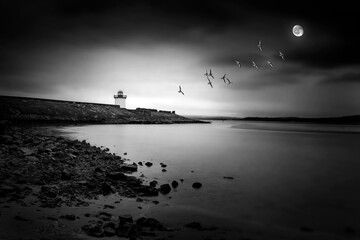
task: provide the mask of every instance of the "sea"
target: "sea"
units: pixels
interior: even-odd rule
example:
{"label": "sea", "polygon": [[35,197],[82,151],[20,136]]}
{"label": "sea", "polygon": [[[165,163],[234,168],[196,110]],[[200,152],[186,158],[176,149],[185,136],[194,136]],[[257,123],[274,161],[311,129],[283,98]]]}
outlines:
{"label": "sea", "polygon": [[[240,231],[246,226],[283,231],[302,232],[309,234],[320,233],[331,236],[348,237],[357,236],[360,232],[360,126],[352,125],[325,125],[305,123],[255,122],[245,121],[211,121],[211,124],[111,125],[93,125],[58,127],[62,135],[71,139],[83,140],[102,148],[109,148],[110,152],[125,158],[127,163],[150,162],[154,164],[150,167],[140,165],[137,172],[130,174],[140,178],[147,184],[155,179],[159,185],[176,181],[180,184],[177,188],[173,188],[169,194],[147,199],[160,201],[159,205],[150,202],[143,210],[144,215],[161,220],[175,226],[195,221],[211,226]],[[191,187],[194,182],[200,182],[202,186],[199,190]],[[164,169],[160,163],[167,165]]]}

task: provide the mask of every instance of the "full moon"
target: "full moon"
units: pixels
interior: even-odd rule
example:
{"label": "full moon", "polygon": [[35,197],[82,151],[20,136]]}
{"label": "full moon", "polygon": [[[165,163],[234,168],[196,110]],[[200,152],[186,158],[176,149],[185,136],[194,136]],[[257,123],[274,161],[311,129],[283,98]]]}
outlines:
{"label": "full moon", "polygon": [[303,28],[299,25],[295,25],[292,30],[293,34],[298,37],[301,37],[304,33],[304,32]]}

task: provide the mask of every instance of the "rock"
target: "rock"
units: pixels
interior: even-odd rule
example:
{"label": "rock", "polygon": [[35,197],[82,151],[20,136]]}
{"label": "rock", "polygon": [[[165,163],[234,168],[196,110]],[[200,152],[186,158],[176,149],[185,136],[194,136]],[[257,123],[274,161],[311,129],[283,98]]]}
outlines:
{"label": "rock", "polygon": [[190,228],[200,230],[202,229],[202,225],[198,222],[192,222],[187,224],[184,226]]}
{"label": "rock", "polygon": [[115,229],[108,226],[103,228],[105,237],[106,236],[111,237],[116,235]]}
{"label": "rock", "polygon": [[126,215],[120,215],[119,217],[120,225],[124,225],[126,223],[132,223],[133,221],[132,215],[128,214],[124,214]]}
{"label": "rock", "polygon": [[127,152],[124,152],[124,155],[127,155]]}
{"label": "rock", "polygon": [[162,168],[166,168],[168,166],[166,164],[160,163],[160,164]]}
{"label": "rock", "polygon": [[149,218],[141,217],[136,222],[136,224],[142,227],[150,227],[152,229],[163,230],[164,228],[164,226],[157,220],[153,218]]}
{"label": "rock", "polygon": [[24,156],[29,156],[35,153],[34,152],[34,151],[28,148],[23,147],[18,149],[23,153]]}
{"label": "rock", "polygon": [[67,171],[65,170],[61,172],[61,179],[64,180],[71,180],[71,174]]}
{"label": "rock", "polygon": [[158,196],[158,191],[155,187],[147,186],[142,186],[137,188],[137,191],[141,193],[140,195],[143,196]]}
{"label": "rock", "polygon": [[59,217],[62,218],[73,221],[76,219],[76,216],[72,214],[65,214],[67,215],[63,215]]}
{"label": "rock", "polygon": [[166,169],[162,169],[162,172],[166,172],[167,170]]}
{"label": "rock", "polygon": [[111,172],[107,174],[107,177],[113,180],[126,180],[127,178],[127,177],[124,173],[120,172]]}
{"label": "rock", "polygon": [[142,162],[138,162],[138,165],[143,166],[143,163]]}
{"label": "rock", "polygon": [[137,166],[135,163],[131,164],[125,164],[125,163],[121,165],[120,168],[125,171],[136,172],[138,167]]}
{"label": "rock", "polygon": [[155,180],[152,181],[148,184],[152,187],[154,187],[159,183]]}
{"label": "rock", "polygon": [[135,225],[125,224],[127,225],[119,225],[119,227],[115,229],[116,233],[116,235],[119,237],[132,239],[130,237],[130,235],[134,235],[135,231],[131,229]]}
{"label": "rock", "polygon": [[107,208],[111,209],[114,209],[115,207],[114,206],[105,204],[103,208],[104,209],[109,209]]}
{"label": "rock", "polygon": [[151,202],[155,203],[153,204],[159,204],[159,201],[155,200]]}
{"label": "rock", "polygon": [[140,198],[138,198],[137,197],[136,202],[143,202],[144,200]]}
{"label": "rock", "polygon": [[25,157],[27,161],[34,162],[40,161],[39,160],[37,157],[33,156],[27,156]]}
{"label": "rock", "polygon": [[89,235],[92,236],[98,237],[102,237],[104,235],[104,231],[101,223],[97,222],[98,223],[93,223],[86,225],[82,226],[81,229]]}
{"label": "rock", "polygon": [[149,167],[150,167],[154,164],[150,162],[146,162],[145,165]]}
{"label": "rock", "polygon": [[174,182],[173,180],[171,184],[173,188],[177,188],[179,184],[178,183],[178,182],[174,180]]}
{"label": "rock", "polygon": [[180,182],[184,182],[184,179],[180,179]]}
{"label": "rock", "polygon": [[235,178],[233,177],[225,176],[222,178],[227,179],[233,180]]}
{"label": "rock", "polygon": [[171,190],[171,188],[169,184],[163,184],[160,186],[160,190],[159,191],[163,194],[168,194]]}
{"label": "rock", "polygon": [[198,189],[202,187],[202,184],[198,182],[196,182],[192,184],[192,187],[196,189]]}
{"label": "rock", "polygon": [[98,216],[97,214],[97,217],[104,221],[109,221],[111,219],[112,215],[112,214],[105,212],[100,212]]}

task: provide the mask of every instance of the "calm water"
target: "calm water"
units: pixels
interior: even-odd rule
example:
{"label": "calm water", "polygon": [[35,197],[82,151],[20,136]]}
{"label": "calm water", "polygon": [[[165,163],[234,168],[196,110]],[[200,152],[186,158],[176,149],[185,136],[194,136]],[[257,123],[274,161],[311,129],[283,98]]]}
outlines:
{"label": "calm water", "polygon": [[[112,152],[131,160],[129,162],[150,161],[155,164],[151,167],[140,167],[135,176],[145,175],[144,182],[156,180],[160,183],[169,183],[173,180],[185,179],[177,189],[172,191],[169,195],[156,197],[161,201],[160,205],[150,204],[145,210],[147,215],[175,224],[181,224],[196,220],[216,225],[223,224],[230,228],[240,227],[244,222],[279,228],[298,230],[301,227],[308,227],[317,231],[341,235],[347,227],[360,233],[360,126],[327,126],[304,124],[264,123],[226,121],[208,124],[142,125],[93,125],[61,128],[65,135],[74,139],[85,140],[95,145],[108,147]],[[201,189],[195,190],[191,186],[196,180],[204,184]],[[161,172],[160,162],[167,165],[167,172]],[[223,178],[224,176],[233,177],[233,180]]]}

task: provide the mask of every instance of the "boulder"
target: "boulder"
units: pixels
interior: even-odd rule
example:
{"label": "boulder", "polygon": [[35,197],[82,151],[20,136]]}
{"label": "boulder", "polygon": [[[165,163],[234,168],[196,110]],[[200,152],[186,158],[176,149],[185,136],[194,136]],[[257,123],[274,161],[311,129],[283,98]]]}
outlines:
{"label": "boulder", "polygon": [[222,178],[226,179],[233,180],[234,178],[235,177],[225,176]]}
{"label": "boulder", "polygon": [[202,187],[202,184],[198,182],[196,182],[192,184],[192,187],[196,189],[198,189]]}
{"label": "boulder", "polygon": [[160,186],[160,190],[159,191],[163,194],[168,194],[171,190],[171,188],[169,184],[163,184]]}
{"label": "boulder", "polygon": [[163,230],[164,228],[164,226],[157,220],[153,218],[149,218],[141,217],[136,222],[137,225],[143,227],[148,227],[152,229]]}
{"label": "boulder", "polygon": [[152,187],[154,187],[159,183],[155,180],[152,181],[148,184]]}
{"label": "boulder", "polygon": [[146,162],[145,165],[149,167],[150,167],[154,164],[150,162]]}
{"label": "boulder", "polygon": [[89,235],[91,236],[100,237],[104,236],[104,230],[101,223],[97,222],[98,223],[92,223],[82,226],[81,229]]}
{"label": "boulder", "polygon": [[120,215],[119,218],[120,225],[124,225],[126,223],[132,223],[133,221],[132,215],[128,214],[123,214],[125,215]]}
{"label": "boulder", "polygon": [[116,233],[115,229],[109,226],[105,226],[103,230],[104,230],[104,235],[110,237],[115,236],[116,234]]}
{"label": "boulder", "polygon": [[121,165],[120,168],[125,171],[136,172],[138,168],[136,164],[135,163],[131,164],[125,164],[125,163]]}
{"label": "boulder", "polygon": [[113,180],[126,180],[127,178],[127,177],[124,173],[120,172],[111,172],[107,174],[107,177]]}
{"label": "boulder", "polygon": [[174,182],[173,180],[171,184],[173,188],[177,188],[179,184],[178,182],[174,180]]}
{"label": "boulder", "polygon": [[112,215],[112,214],[105,212],[100,212],[97,216],[98,218],[104,221],[109,221],[111,219]]}

